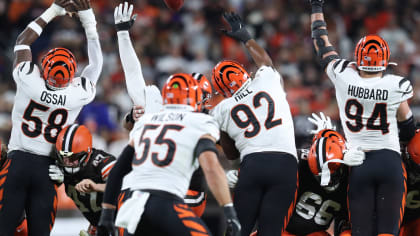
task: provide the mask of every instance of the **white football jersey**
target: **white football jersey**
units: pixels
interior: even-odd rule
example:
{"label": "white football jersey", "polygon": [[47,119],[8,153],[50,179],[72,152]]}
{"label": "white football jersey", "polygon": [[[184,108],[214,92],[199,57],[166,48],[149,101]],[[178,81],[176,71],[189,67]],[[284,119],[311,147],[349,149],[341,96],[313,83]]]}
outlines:
{"label": "white football jersey", "polygon": [[145,89],[145,105],[144,110],[145,108],[145,114],[149,113],[153,113],[160,112],[163,108],[162,101],[162,97],[160,91],[155,85],[150,85],[152,86],[146,86]]}
{"label": "white football jersey", "polygon": [[13,71],[13,77],[17,87],[15,101],[12,112],[12,128],[11,137],[9,143],[9,151],[16,150],[20,150],[40,155],[49,155],[52,147],[55,143],[57,135],[62,128],[74,122],[83,106],[89,103],[94,99],[96,91],[94,86],[88,79],[78,77],[73,79],[72,83],[67,87],[61,90],[53,90],[47,89],[44,79],[41,76],[38,66],[30,61],[26,61],[18,64]]}
{"label": "white football jersey", "polygon": [[140,189],[149,189],[166,191],[183,198],[187,192],[192,174],[199,166],[198,160],[194,153],[195,148],[199,140],[202,136],[207,134],[219,140],[219,127],[214,119],[210,116],[202,113],[192,112],[189,106],[179,105],[165,105],[163,111],[158,113],[146,114],[138,120],[130,134],[130,140],[134,140],[135,150],[135,156],[132,163],[132,171],[125,177],[129,179],[126,182],[127,186],[133,190]]}
{"label": "white football jersey", "polygon": [[245,155],[252,153],[270,151],[286,152],[296,157],[296,151],[294,131],[294,127],[289,105],[286,99],[286,94],[282,86],[280,74],[273,67],[262,66],[257,72],[253,80],[248,80],[232,97],[225,99],[216,106],[211,112],[220,126],[222,131],[226,132],[235,142],[236,147],[240,153],[241,161]]}
{"label": "white football jersey", "polygon": [[334,85],[336,90],[336,97],[339,109],[341,121],[349,147],[360,147],[364,150],[369,150],[390,149],[400,153],[399,140],[397,122],[397,110],[401,102],[405,101],[413,96],[413,89],[409,80],[405,78],[391,74],[387,74],[382,77],[366,78],[360,77],[355,65],[345,60],[340,60],[329,64],[327,68],[327,73]]}

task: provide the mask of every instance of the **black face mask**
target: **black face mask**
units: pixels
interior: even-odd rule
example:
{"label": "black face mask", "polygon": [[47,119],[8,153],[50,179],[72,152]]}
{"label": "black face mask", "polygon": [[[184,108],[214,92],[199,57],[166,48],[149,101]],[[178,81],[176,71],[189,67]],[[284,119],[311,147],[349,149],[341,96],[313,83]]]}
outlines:
{"label": "black face mask", "polygon": [[[83,152],[75,153],[69,156],[61,155],[59,151],[57,151],[57,154],[59,165],[63,167],[76,168],[81,167],[86,158],[87,158],[88,154],[87,152]],[[71,163],[70,165],[65,163]]]}

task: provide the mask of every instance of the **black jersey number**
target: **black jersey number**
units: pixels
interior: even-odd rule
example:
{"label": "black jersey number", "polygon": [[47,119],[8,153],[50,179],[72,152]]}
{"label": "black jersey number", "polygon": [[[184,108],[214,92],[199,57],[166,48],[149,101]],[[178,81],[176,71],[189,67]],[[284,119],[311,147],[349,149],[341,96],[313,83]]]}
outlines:
{"label": "black jersey number", "polygon": [[[231,116],[233,120],[238,127],[242,129],[247,129],[244,133],[245,138],[251,138],[256,136],[260,132],[261,128],[260,123],[255,115],[252,111],[250,107],[244,104],[240,104],[236,106],[231,110]],[[267,130],[282,124],[282,119],[274,120],[275,106],[274,101],[268,93],[264,92],[258,92],[253,98],[253,106],[258,109],[262,105],[261,100],[265,99],[268,105],[267,110],[267,117],[264,123],[264,125]],[[239,116],[239,112],[243,112],[247,116],[247,120],[242,120]],[[253,130],[249,130],[248,128],[251,124]]]}
{"label": "black jersey number", "polygon": [[[158,153],[154,152],[151,153],[151,158],[153,163],[160,167],[164,167],[169,165],[173,160],[175,154],[176,148],[176,143],[172,139],[166,138],[165,139],[165,135],[169,130],[180,131],[185,127],[178,125],[167,125],[163,126],[157,138],[155,139],[154,144],[161,145],[165,144],[168,148],[166,155],[163,159],[159,159]],[[139,165],[143,163],[147,158],[149,154],[151,142],[150,138],[146,137],[145,135],[148,130],[154,130],[158,129],[161,125],[153,125],[149,124],[144,126],[143,131],[141,135],[139,145],[144,144],[142,156],[138,160],[137,155],[133,160],[133,165]]]}
{"label": "black jersey number", "polygon": [[[387,103],[376,103],[372,113],[366,124],[366,128],[369,130],[380,130],[383,134],[387,134],[389,131],[389,124],[387,121]],[[365,126],[363,123],[362,116],[364,108],[363,108],[362,104],[355,99],[350,99],[346,102],[345,109],[345,113],[348,119],[354,120],[354,124],[353,122],[346,121],[347,128],[353,132],[358,132]],[[379,119],[379,125],[374,123]],[[354,111],[352,112],[352,108]]]}
{"label": "black jersey number", "polygon": [[[49,110],[49,107],[43,105],[35,102],[32,99],[26,108],[23,115],[23,119],[29,122],[33,122],[35,124],[35,128],[32,131],[29,127],[28,123],[23,122],[21,127],[24,134],[29,137],[34,138],[38,137],[42,132],[43,127],[42,120],[38,116],[34,115],[34,111],[38,110],[42,112],[45,112]],[[68,114],[67,110],[63,109],[56,109],[50,113],[48,120],[48,125],[44,129],[44,137],[47,142],[51,143],[55,143],[58,134],[61,130],[63,125],[65,124],[67,120]]]}

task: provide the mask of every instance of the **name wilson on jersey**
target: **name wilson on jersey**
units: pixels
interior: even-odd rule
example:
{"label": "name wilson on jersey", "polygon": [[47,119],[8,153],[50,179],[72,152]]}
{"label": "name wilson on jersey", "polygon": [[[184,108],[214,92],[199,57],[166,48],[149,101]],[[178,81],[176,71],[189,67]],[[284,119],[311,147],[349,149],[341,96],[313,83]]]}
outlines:
{"label": "name wilson on jersey", "polygon": [[40,99],[42,101],[51,104],[65,106],[66,100],[66,95],[61,95],[48,93],[47,91],[43,91],[41,94]]}
{"label": "name wilson on jersey", "polygon": [[155,115],[150,119],[153,121],[162,121],[160,122],[167,121],[182,121],[184,118],[186,114],[184,113],[165,113],[161,114],[157,114]]}
{"label": "name wilson on jersey", "polygon": [[360,87],[352,85],[349,85],[348,88],[348,95],[351,96],[358,98],[367,99],[378,100],[382,100],[384,101],[388,99],[388,97],[389,91],[384,89],[373,89]]}

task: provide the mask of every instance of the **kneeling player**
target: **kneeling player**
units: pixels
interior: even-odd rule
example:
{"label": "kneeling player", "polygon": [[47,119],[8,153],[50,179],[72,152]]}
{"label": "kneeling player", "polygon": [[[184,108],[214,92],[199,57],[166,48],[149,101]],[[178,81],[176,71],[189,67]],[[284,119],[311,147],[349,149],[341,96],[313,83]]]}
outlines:
{"label": "kneeling player", "polygon": [[115,162],[115,157],[101,150],[94,149],[92,146],[92,135],[84,125],[73,124],[64,128],[59,134],[56,143],[56,152],[52,154],[57,158],[57,165],[50,165],[50,178],[59,183],[64,182],[67,195],[71,198],[90,224],[88,231],[81,231],[79,235],[96,235],[96,226],[98,225],[101,209],[101,205],[105,188],[105,183],[110,172]]}

